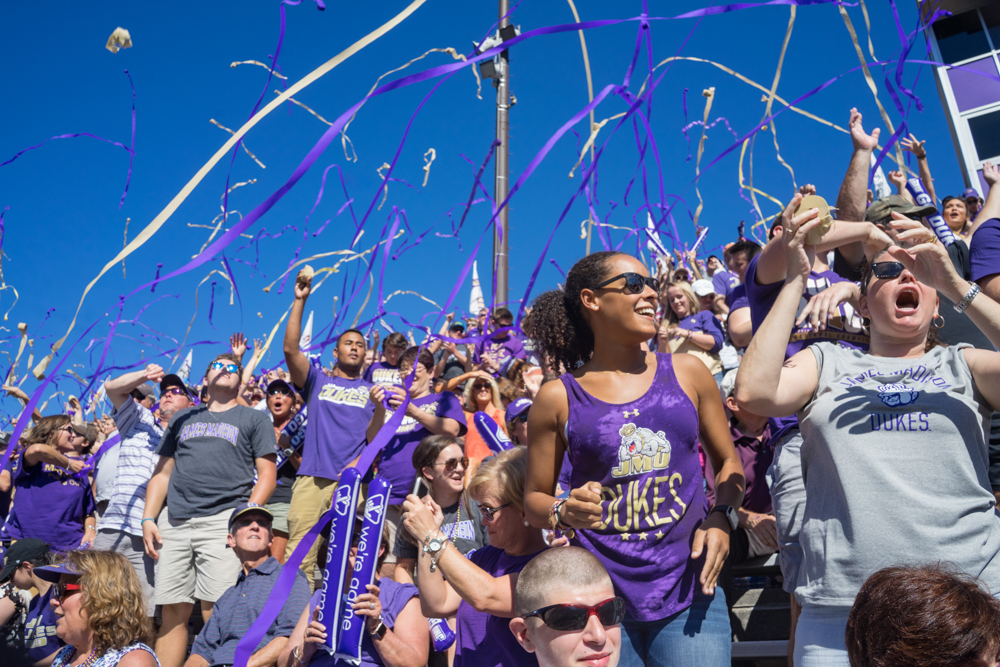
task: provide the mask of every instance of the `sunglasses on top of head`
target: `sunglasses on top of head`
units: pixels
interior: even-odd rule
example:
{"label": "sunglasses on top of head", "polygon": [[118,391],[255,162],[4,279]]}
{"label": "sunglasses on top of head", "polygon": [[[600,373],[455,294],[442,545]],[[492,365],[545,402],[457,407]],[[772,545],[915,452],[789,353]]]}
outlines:
{"label": "sunglasses on top of head", "polygon": [[900,276],[905,267],[902,263],[893,261],[887,261],[885,262],[875,262],[871,264],[872,273],[876,278],[883,279],[891,279]]}
{"label": "sunglasses on top of head", "polygon": [[214,361],[211,365],[212,370],[218,370],[225,369],[226,372],[231,373],[236,373],[239,371],[239,367],[235,363],[219,361]]}
{"label": "sunglasses on top of head", "polygon": [[632,272],[627,272],[615,276],[596,285],[593,289],[600,289],[616,281],[621,278],[625,278],[625,289],[632,294],[641,294],[647,285],[655,292],[659,294],[660,283],[658,279],[644,276],[640,274]]}
{"label": "sunglasses on top of head", "polygon": [[591,615],[596,616],[603,626],[608,627],[620,624],[623,620],[625,611],[625,601],[619,597],[614,597],[592,606],[572,604],[557,604],[544,607],[524,615],[524,618],[538,617],[551,629],[562,632],[569,632],[582,631],[586,626]]}

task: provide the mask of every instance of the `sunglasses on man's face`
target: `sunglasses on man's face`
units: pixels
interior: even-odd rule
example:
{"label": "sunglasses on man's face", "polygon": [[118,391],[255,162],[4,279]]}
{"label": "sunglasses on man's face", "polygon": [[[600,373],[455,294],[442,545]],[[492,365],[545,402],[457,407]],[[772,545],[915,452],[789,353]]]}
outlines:
{"label": "sunglasses on man's face", "polygon": [[561,632],[571,632],[582,631],[586,626],[591,615],[596,616],[603,626],[608,627],[620,624],[623,619],[625,611],[625,601],[619,597],[614,597],[592,606],[572,604],[559,604],[547,606],[524,615],[524,618],[538,617],[551,629]]}
{"label": "sunglasses on man's face", "polygon": [[81,585],[74,583],[55,583],[56,592],[55,595],[56,599],[62,602],[65,598],[78,592],[81,590]]}
{"label": "sunglasses on man's face", "polygon": [[211,368],[214,370],[218,370],[225,369],[226,372],[231,373],[236,373],[239,371],[239,367],[234,363],[228,363],[221,361],[216,361],[211,364]]}
{"label": "sunglasses on man's face", "polygon": [[179,387],[173,386],[175,387],[170,387],[164,390],[162,393],[163,396],[167,395],[180,396],[186,396],[189,394]]}
{"label": "sunglasses on man's face", "polygon": [[497,507],[492,507],[480,504],[477,505],[480,512],[487,522],[492,522],[499,511],[511,505],[509,502]]}
{"label": "sunglasses on man's face", "polygon": [[469,464],[469,460],[466,456],[461,458],[451,458],[443,462],[438,462],[432,465],[437,466],[444,466],[444,472],[449,473],[454,472],[460,464],[463,469],[467,469]]}
{"label": "sunglasses on man's face", "polygon": [[658,294],[660,286],[659,280],[655,278],[643,276],[640,274],[632,272],[627,272],[615,276],[595,286],[593,289],[600,289],[622,278],[625,278],[625,289],[632,294],[641,294],[647,285]]}
{"label": "sunglasses on man's face", "polygon": [[889,261],[887,262],[875,262],[871,264],[872,272],[876,278],[883,279],[891,279],[900,276],[905,267],[901,262]]}

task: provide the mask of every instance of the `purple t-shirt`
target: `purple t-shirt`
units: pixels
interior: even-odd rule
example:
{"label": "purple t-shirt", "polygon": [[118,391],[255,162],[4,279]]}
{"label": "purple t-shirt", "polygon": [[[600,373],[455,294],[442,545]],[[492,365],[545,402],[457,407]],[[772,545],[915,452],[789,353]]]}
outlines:
{"label": "purple t-shirt", "polygon": [[398,365],[392,366],[386,362],[376,361],[368,367],[364,375],[364,380],[372,384],[377,384],[395,386],[403,386]]}
{"label": "purple t-shirt", "polygon": [[[839,315],[828,319],[826,329],[815,332],[807,320],[801,325],[794,325],[786,349],[785,360],[812,344],[823,341],[837,342],[845,347],[868,350],[870,337],[863,329],[860,317],[849,303],[843,303],[838,307]],[[752,331],[755,336],[785,284],[783,280],[767,285],[757,284],[756,272],[761,255],[757,255],[749,262],[745,281],[752,322]],[[802,310],[811,298],[836,283],[848,281],[832,271],[820,272],[812,271],[799,303],[798,312]],[[776,443],[790,431],[798,427],[798,419],[794,416],[770,419],[771,439]]]}
{"label": "purple t-shirt", "polygon": [[[389,504],[401,504],[411,490],[415,476],[412,460],[413,453],[420,441],[432,434],[411,416],[404,416],[393,438],[382,451],[382,458],[379,468],[379,474],[393,485]],[[467,431],[466,417],[459,400],[453,392],[445,392],[440,394],[434,393],[410,401],[414,406],[434,415],[452,419],[459,423],[461,436]],[[392,413],[387,412],[386,421],[390,419]]]}
{"label": "purple t-shirt", "polygon": [[76,476],[64,469],[52,464],[42,462],[30,467],[25,467],[24,455],[26,448],[16,454],[16,459],[12,467],[14,492],[14,501],[3,532],[12,539],[36,538],[47,542],[54,551],[66,551],[78,548],[84,535],[84,520],[97,510],[90,482],[86,475]]}
{"label": "purple t-shirt", "polygon": [[308,405],[308,420],[302,452],[302,460],[297,474],[336,480],[349,462],[359,455],[366,441],[366,432],[376,407],[368,397],[372,383],[361,378],[353,379],[327,376],[321,369],[311,366],[303,389]]}
{"label": "purple t-shirt", "polygon": [[[497,617],[483,612],[478,612],[463,600],[457,611],[457,634],[454,667],[537,667],[538,663],[535,654],[526,652],[518,643],[509,627],[509,619]],[[537,555],[509,556],[501,549],[491,546],[485,546],[468,555],[469,560],[495,578],[519,572]]]}
{"label": "purple t-shirt", "polygon": [[569,410],[566,432],[572,466],[572,489],[594,480],[602,485],[602,528],[577,530],[573,543],[590,551],[603,562],[619,595],[625,599],[629,617],[642,622],[659,621],[691,606],[705,556],[693,561],[690,556],[693,533],[707,516],[708,509],[698,448],[699,424],[698,412],[676,378],[670,354],[657,354],[657,372],[647,392],[631,403],[609,404],[588,394],[570,373],[560,377],[567,391]]}
{"label": "purple t-shirt", "polygon": [[[379,601],[382,605],[381,618],[387,628],[393,629],[395,625],[395,620],[410,600],[418,595],[418,588],[412,584],[398,583],[386,577],[373,582],[379,587]],[[362,638],[360,661],[360,667],[383,667],[385,664],[374,645],[370,635],[366,630]],[[334,656],[323,650],[318,650],[309,663],[310,667],[332,667],[336,665],[346,665],[345,662],[336,660]],[[310,601],[309,608],[313,609],[319,602],[321,591],[317,590]]]}
{"label": "purple t-shirt", "polygon": [[473,352],[473,363],[480,364],[484,355],[489,355],[499,370],[512,358],[524,359],[526,355],[522,341],[513,334],[508,332],[502,339],[498,340],[487,338],[475,344]]}
{"label": "purple t-shirt", "polygon": [[[772,501],[765,477],[768,469],[773,461],[774,447],[770,437],[769,425],[758,437],[745,435],[735,427],[734,421],[731,425],[731,436],[744,470],[746,485],[742,507],[749,511],[759,513],[770,513],[772,509]],[[707,482],[706,495],[710,506],[715,504],[715,476],[710,461],[706,455],[704,460],[706,481]]]}
{"label": "purple t-shirt", "polygon": [[971,240],[970,249],[970,262],[971,280],[978,281],[986,277],[1000,272],[1000,219],[994,218],[983,223],[976,231]]}
{"label": "purple t-shirt", "polygon": [[720,322],[710,310],[704,310],[679,321],[677,326],[680,328],[702,333],[706,333],[712,336],[715,342],[715,346],[706,352],[717,353],[723,344],[725,335]]}
{"label": "purple t-shirt", "polygon": [[749,307],[749,302],[746,295],[746,285],[742,283],[734,288],[731,294],[727,296],[726,303],[730,310],[732,312],[740,308]]}
{"label": "purple t-shirt", "polygon": [[717,295],[725,295],[727,303],[733,291],[740,283],[739,277],[735,274],[725,270],[718,270],[711,278],[714,290]]}
{"label": "purple t-shirt", "polygon": [[25,628],[25,646],[27,659],[32,663],[44,660],[59,650],[65,643],[56,636],[56,626],[58,618],[53,607],[50,603],[56,591],[54,584],[45,594],[35,596],[31,601],[26,615]]}

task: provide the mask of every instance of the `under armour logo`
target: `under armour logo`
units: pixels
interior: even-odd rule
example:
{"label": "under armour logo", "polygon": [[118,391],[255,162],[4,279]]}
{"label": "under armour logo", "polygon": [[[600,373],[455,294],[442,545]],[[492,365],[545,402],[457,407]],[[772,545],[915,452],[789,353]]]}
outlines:
{"label": "under armour logo", "polygon": [[623,414],[625,418],[630,418],[628,417],[632,416],[634,417],[639,415],[639,410],[637,409],[631,410],[633,411],[625,410]]}

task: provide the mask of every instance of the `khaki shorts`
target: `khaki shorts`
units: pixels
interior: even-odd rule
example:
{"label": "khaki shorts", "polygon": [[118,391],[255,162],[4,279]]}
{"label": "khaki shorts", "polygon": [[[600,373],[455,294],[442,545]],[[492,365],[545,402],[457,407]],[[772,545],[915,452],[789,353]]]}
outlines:
{"label": "khaki shorts", "polygon": [[288,516],[290,503],[269,503],[264,507],[271,513],[273,518],[272,523],[272,531],[275,532],[289,533],[288,524]]}
{"label": "khaki shorts", "polygon": [[389,505],[386,510],[385,521],[385,528],[388,533],[388,537],[389,551],[383,563],[390,564],[396,564],[397,558],[392,552],[392,548],[395,543],[397,533],[400,528],[402,519],[402,504],[398,505]]}
{"label": "khaki shorts", "polygon": [[156,567],[155,599],[157,604],[193,603],[196,599],[214,603],[229,588],[235,585],[241,569],[240,560],[232,550],[227,548],[228,520],[233,510],[228,509],[215,515],[181,520],[171,520],[168,515],[168,510],[164,509],[157,521],[162,542]]}
{"label": "khaki shorts", "polygon": [[[286,561],[290,558],[297,545],[331,505],[334,492],[338,482],[323,478],[299,475],[292,486],[292,497],[286,520],[288,525],[289,537],[285,552]],[[321,540],[317,540],[306,554],[300,566],[315,591],[315,581],[318,551]]]}

